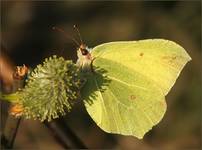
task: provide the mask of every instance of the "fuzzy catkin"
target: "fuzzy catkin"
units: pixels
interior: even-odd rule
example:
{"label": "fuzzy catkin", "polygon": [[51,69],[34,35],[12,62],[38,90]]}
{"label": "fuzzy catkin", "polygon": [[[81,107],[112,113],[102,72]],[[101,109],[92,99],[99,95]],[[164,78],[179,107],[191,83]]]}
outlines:
{"label": "fuzzy catkin", "polygon": [[68,60],[64,60],[62,57],[58,57],[54,55],[55,56],[45,59],[42,65],[38,65],[32,72],[27,79],[25,88],[20,91],[20,102],[23,107],[23,116],[28,119],[28,118],[37,119],[41,121],[45,120],[50,121],[54,119],[64,115],[70,111],[75,101],[78,99],[80,83],[79,70],[77,66],[73,62]]}

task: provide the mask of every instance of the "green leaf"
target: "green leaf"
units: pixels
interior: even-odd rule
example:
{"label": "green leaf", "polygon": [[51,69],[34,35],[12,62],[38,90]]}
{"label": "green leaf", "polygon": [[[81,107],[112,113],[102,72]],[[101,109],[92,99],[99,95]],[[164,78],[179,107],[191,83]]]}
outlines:
{"label": "green leaf", "polygon": [[19,100],[19,96],[18,92],[9,94],[4,94],[0,92],[0,99],[13,103],[17,103]]}
{"label": "green leaf", "polygon": [[99,127],[105,131],[111,133],[115,133],[125,135],[132,135],[140,139],[155,125],[161,120],[165,113],[166,107],[165,97],[175,82],[180,72],[186,63],[191,59],[183,48],[175,43],[167,40],[159,39],[152,40],[147,40],[123,42],[116,42],[106,43],[98,46],[93,49],[91,54],[94,59],[93,64],[94,72],[87,75],[87,81],[82,91],[82,95],[85,100],[85,106],[89,114]]}

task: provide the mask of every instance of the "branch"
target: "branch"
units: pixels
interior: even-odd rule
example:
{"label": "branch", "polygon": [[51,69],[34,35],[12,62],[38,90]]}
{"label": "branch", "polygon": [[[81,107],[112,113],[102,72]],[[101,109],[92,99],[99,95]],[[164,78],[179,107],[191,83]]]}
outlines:
{"label": "branch", "polygon": [[[2,145],[7,149],[11,149],[13,147],[17,133],[21,119],[21,117],[19,117],[17,118],[10,115],[9,115],[6,121],[6,122],[3,134],[1,136],[1,145]],[[24,69],[26,69],[25,66],[21,67],[18,66],[16,69],[16,70],[13,75],[14,82],[13,83],[13,88],[12,92],[16,92],[18,89],[24,87],[24,81],[25,83],[24,77],[25,77],[27,72]],[[22,75],[22,71],[25,71],[23,73]]]}
{"label": "branch", "polygon": [[76,135],[68,126],[64,119],[65,118],[60,118],[55,120],[54,120],[50,122],[46,122],[44,123],[46,126],[51,132],[55,138],[63,147],[67,149],[67,148],[80,149],[86,149],[86,147],[82,142]]}

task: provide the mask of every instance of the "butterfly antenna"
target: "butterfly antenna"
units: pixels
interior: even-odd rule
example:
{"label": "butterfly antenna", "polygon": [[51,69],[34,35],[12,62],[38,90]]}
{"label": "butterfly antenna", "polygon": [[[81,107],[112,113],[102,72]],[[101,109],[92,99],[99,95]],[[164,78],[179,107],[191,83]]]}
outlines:
{"label": "butterfly antenna", "polygon": [[54,27],[56,26],[52,27],[52,29],[57,31],[63,34],[66,38],[70,39],[78,46],[80,46],[79,42],[78,42],[71,36],[67,35],[65,31],[58,27]]}
{"label": "butterfly antenna", "polygon": [[79,30],[75,24],[74,26],[73,26],[76,31],[77,31],[81,44],[83,43],[83,41],[81,37],[81,35],[79,31]]}

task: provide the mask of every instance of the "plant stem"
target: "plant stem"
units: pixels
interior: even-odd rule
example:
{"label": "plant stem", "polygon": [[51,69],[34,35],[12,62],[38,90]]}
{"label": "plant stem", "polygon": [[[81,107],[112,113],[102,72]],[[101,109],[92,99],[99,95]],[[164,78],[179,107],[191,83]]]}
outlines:
{"label": "plant stem", "polygon": [[68,149],[66,148],[81,149],[86,149],[86,147],[82,142],[76,135],[68,126],[64,119],[62,118],[58,118],[60,119],[57,119],[51,122],[45,122],[46,127],[48,127],[48,128],[54,136],[57,141],[65,148]]}
{"label": "plant stem", "polygon": [[11,149],[13,146],[17,132],[20,124],[21,118],[15,119],[17,118],[8,117],[7,120],[6,126],[4,130],[4,133],[1,138],[1,143],[5,145],[3,146],[8,149]]}
{"label": "plant stem", "polygon": [[[8,118],[7,118],[3,134],[1,136],[1,145],[2,145],[7,149],[12,149],[12,148],[14,144],[18,129],[20,124],[21,118],[21,117],[16,118],[10,115],[8,115]],[[24,80],[19,80],[14,78],[14,80],[12,92],[15,92],[20,88],[24,87]]]}

